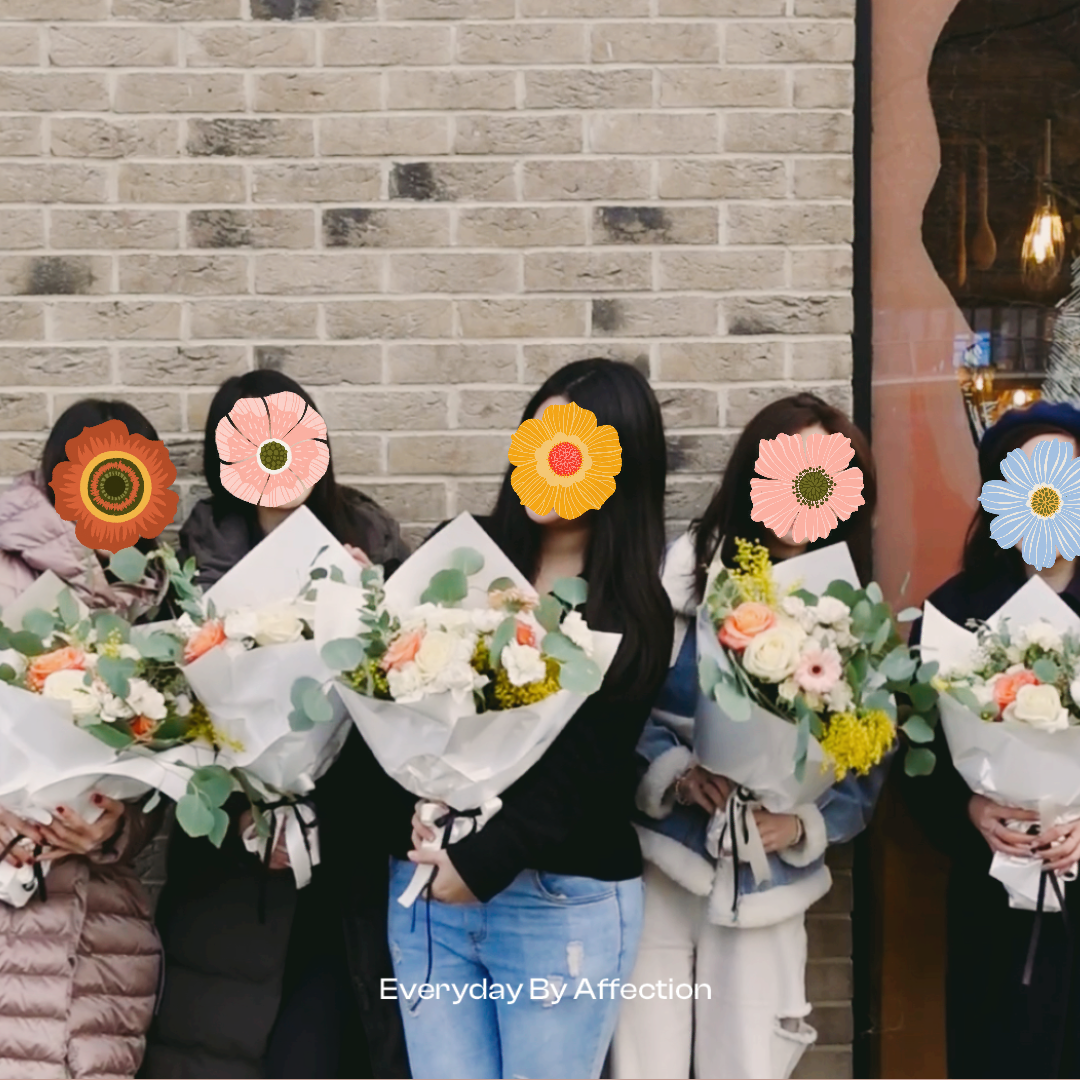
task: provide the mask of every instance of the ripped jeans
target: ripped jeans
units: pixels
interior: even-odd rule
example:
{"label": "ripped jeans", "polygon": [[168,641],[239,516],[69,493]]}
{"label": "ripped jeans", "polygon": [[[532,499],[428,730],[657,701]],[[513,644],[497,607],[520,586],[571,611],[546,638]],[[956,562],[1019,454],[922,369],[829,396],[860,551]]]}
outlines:
{"label": "ripped jeans", "polygon": [[402,1013],[412,1075],[425,1080],[498,1080],[502,1078],[599,1078],[622,999],[610,981],[627,979],[633,967],[642,924],[643,894],[641,879],[613,882],[527,870],[488,903],[452,905],[430,900],[431,973],[429,978],[428,901],[422,898],[409,910],[395,902],[413,875],[413,864],[395,860],[392,865],[389,939],[397,985],[384,985],[384,994],[396,992]]}

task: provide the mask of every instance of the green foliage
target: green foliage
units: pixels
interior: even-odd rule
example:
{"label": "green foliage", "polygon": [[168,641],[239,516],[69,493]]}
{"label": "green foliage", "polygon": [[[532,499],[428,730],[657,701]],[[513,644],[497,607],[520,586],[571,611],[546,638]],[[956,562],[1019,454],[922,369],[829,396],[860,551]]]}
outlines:
{"label": "green foliage", "polygon": [[579,651],[579,655],[560,663],[559,683],[562,689],[588,696],[599,690],[603,680],[603,675],[598,665]]}
{"label": "green foliage", "polygon": [[107,745],[115,749],[124,749],[135,742],[134,738],[126,731],[119,727],[105,723],[87,725],[84,729]]}
{"label": "green foliage", "polygon": [[460,547],[451,552],[450,559],[450,566],[459,571],[466,577],[470,577],[480,572],[484,565],[484,560],[481,554],[472,547]]}
{"label": "green foliage", "polygon": [[573,660],[584,655],[582,649],[573,642],[570,638],[558,631],[552,631],[545,635],[542,645],[542,650],[544,654],[562,662]]}
{"label": "green foliage", "polygon": [[745,721],[749,719],[751,714],[751,700],[742,693],[737,682],[725,674],[720,672],[721,676],[713,688],[713,696],[718,705],[733,721]]}
{"label": "green foliage", "polygon": [[564,614],[564,609],[557,599],[549,594],[545,594],[541,598],[533,614],[541,626],[549,633],[557,630]]}
{"label": "green foliage", "polygon": [[421,603],[433,603],[448,606],[453,606],[461,602],[468,595],[468,585],[466,576],[459,568],[440,570],[434,574],[429,585],[420,597]]}
{"label": "green foliage", "polygon": [[97,663],[97,674],[113,694],[122,699],[126,699],[130,692],[130,679],[135,676],[137,669],[137,662],[131,659],[100,656]]}
{"label": "green foliage", "polygon": [[141,581],[145,575],[148,561],[147,556],[132,546],[115,553],[110,557],[109,569],[120,581],[131,584],[135,584]]}
{"label": "green foliage", "polygon": [[195,770],[188,782],[186,794],[178,801],[176,811],[177,821],[187,834],[194,837],[207,836],[216,847],[220,847],[228,830],[229,818],[222,808],[235,788],[234,778],[229,771],[219,766],[209,766]]}
{"label": "green foliage", "polygon": [[58,613],[64,629],[71,630],[78,624],[80,615],[79,605],[71,589],[65,588],[58,595],[57,604]]}
{"label": "green foliage", "polygon": [[365,656],[364,644],[358,638],[339,638],[326,643],[320,651],[321,658],[328,667],[336,671],[350,671],[356,668],[361,663]]}
{"label": "green foliage", "polygon": [[489,651],[492,664],[497,669],[502,666],[502,655],[504,648],[515,640],[517,619],[513,616],[509,616],[502,621],[495,630],[489,647]]}
{"label": "green foliage", "polygon": [[552,586],[552,591],[557,598],[563,601],[572,609],[580,606],[586,603],[588,595],[588,586],[586,581],[579,577],[570,577],[557,579]]}
{"label": "green foliage", "polygon": [[931,743],[934,738],[934,730],[922,715],[912,715],[901,725],[901,729],[912,743]]}
{"label": "green foliage", "polygon": [[928,775],[932,773],[936,763],[936,757],[932,751],[923,747],[909,747],[905,756],[905,773],[912,777]]}

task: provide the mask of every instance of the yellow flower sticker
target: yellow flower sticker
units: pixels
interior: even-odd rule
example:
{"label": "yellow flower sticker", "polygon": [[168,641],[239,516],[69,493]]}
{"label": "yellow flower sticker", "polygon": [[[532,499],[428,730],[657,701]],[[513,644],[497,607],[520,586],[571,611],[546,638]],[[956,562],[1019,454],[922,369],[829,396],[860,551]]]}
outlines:
{"label": "yellow flower sticker", "polygon": [[609,425],[597,426],[595,414],[572,403],[550,405],[539,419],[526,419],[512,437],[508,458],[514,469],[510,481],[522,504],[540,516],[556,511],[561,518],[571,521],[591,509],[599,509],[615,490],[614,477],[621,472],[621,447],[616,429]]}

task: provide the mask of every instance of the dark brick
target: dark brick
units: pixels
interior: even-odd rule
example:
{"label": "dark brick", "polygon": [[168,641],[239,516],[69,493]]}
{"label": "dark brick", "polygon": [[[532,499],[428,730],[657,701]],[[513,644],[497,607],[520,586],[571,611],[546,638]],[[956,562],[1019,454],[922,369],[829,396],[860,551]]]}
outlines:
{"label": "dark brick", "polygon": [[377,211],[364,208],[340,208],[325,211],[323,215],[323,231],[326,244],[332,247],[350,247],[367,246],[372,236],[378,231],[379,217]]}
{"label": "dark brick", "polygon": [[252,239],[249,216],[246,211],[236,210],[198,210],[190,213],[188,217],[188,229],[192,246],[202,248],[232,248],[250,246]]}
{"label": "dark brick", "polygon": [[83,259],[70,257],[44,256],[33,259],[28,268],[24,285],[20,291],[22,295],[73,295],[89,292],[94,279],[89,259]]}
{"label": "dark brick", "polygon": [[647,243],[664,242],[671,228],[671,222],[664,209],[657,207],[600,207],[595,211],[597,223],[612,242]]}
{"label": "dark brick", "polygon": [[394,163],[390,177],[390,198],[423,201],[441,201],[449,198],[449,194],[444,186],[438,179],[431,164],[423,162],[414,163]]}
{"label": "dark brick", "polygon": [[611,299],[601,299],[592,301],[592,323],[594,330],[599,330],[605,332],[613,332],[619,329],[625,321],[622,301]]}
{"label": "dark brick", "polygon": [[187,153],[196,156],[242,156],[259,154],[273,144],[281,135],[281,124],[273,119],[218,118],[209,120],[197,119],[190,121]]}

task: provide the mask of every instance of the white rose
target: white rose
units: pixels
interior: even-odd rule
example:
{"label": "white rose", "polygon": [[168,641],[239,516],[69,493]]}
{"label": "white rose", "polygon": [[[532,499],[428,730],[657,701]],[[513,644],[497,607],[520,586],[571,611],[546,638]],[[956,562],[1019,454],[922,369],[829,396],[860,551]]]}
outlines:
{"label": "white rose", "polygon": [[144,680],[140,679],[131,679],[127,703],[135,715],[140,715],[152,720],[163,720],[168,715],[164,695]]}
{"label": "white rose", "polygon": [[507,616],[505,612],[500,611],[489,608],[471,609],[471,624],[473,629],[480,633],[492,633]]}
{"label": "white rose", "polygon": [[421,679],[425,681],[431,681],[455,658],[458,650],[458,640],[456,636],[448,632],[440,630],[430,630],[425,636],[414,661]]}
{"label": "white rose", "polygon": [[223,626],[226,637],[232,640],[254,639],[259,627],[259,614],[254,611],[245,611],[230,614],[225,617]]}
{"label": "white rose", "polygon": [[825,697],[825,703],[831,713],[841,713],[850,711],[855,703],[852,691],[848,683],[841,679],[834,686]]}
{"label": "white rose", "polygon": [[474,690],[482,688],[489,681],[487,677],[476,672],[469,662],[458,659],[450,662],[433,682],[431,688],[435,692],[450,691],[456,702],[462,703],[470,698]]}
{"label": "white rose", "polygon": [[424,696],[422,686],[423,680],[415,663],[409,663],[399,668],[391,669],[387,674],[388,688],[394,700],[403,703],[419,702]]}
{"label": "white rose", "polygon": [[512,642],[502,650],[501,661],[511,683],[516,686],[522,686],[546,679],[547,669],[539,650],[531,646]]}
{"label": "white rose", "polygon": [[304,626],[302,621],[293,610],[283,607],[264,609],[258,613],[257,632],[253,635],[257,645],[264,646],[288,644],[302,639]]}
{"label": "white rose", "polygon": [[1028,647],[1037,646],[1047,651],[1060,652],[1063,644],[1061,636],[1048,622],[1041,621],[1022,629],[1018,635],[1019,642],[1022,646],[1025,642]]}
{"label": "white rose", "polygon": [[1038,730],[1052,732],[1063,730],[1069,726],[1068,712],[1062,706],[1057,689],[1052,685],[1023,685],[1018,692],[1015,701],[1004,709],[1003,720],[1024,723]]}
{"label": "white rose", "polygon": [[576,611],[571,611],[563,619],[559,629],[575,644],[579,646],[590,658],[593,654],[594,642],[593,634],[580,613]]}
{"label": "white rose", "polygon": [[850,618],[850,609],[841,601],[835,597],[823,596],[818,599],[816,607],[814,608],[816,620],[819,624],[834,626],[842,623]]}
{"label": "white rose", "polygon": [[84,672],[76,670],[62,670],[49,674],[44,683],[42,693],[44,697],[67,702],[71,708],[73,716],[77,719],[98,713],[100,706],[99,699],[84,682]]}
{"label": "white rose", "polygon": [[185,612],[177,619],[175,624],[176,628],[185,638],[189,638],[193,636],[198,632],[200,628],[194,621],[189,614]]}
{"label": "white rose", "polygon": [[814,609],[808,607],[800,597],[790,596],[783,599],[780,604],[781,610],[799,625],[805,632],[809,632],[814,627],[816,620]]}
{"label": "white rose", "polygon": [[742,659],[744,668],[749,674],[769,683],[778,683],[793,674],[800,658],[800,651],[806,635],[793,624],[779,624],[753,637],[744,652]]}
{"label": "white rose", "polygon": [[175,707],[177,715],[184,718],[190,715],[192,708],[192,701],[189,695],[185,694],[180,694],[176,696]]}
{"label": "white rose", "polygon": [[16,677],[20,677],[25,671],[27,665],[27,661],[24,655],[12,649],[0,650],[0,665],[6,664],[13,669]]}
{"label": "white rose", "polygon": [[789,702],[793,701],[799,692],[799,684],[792,678],[787,678],[778,685],[778,695],[781,699]]}

